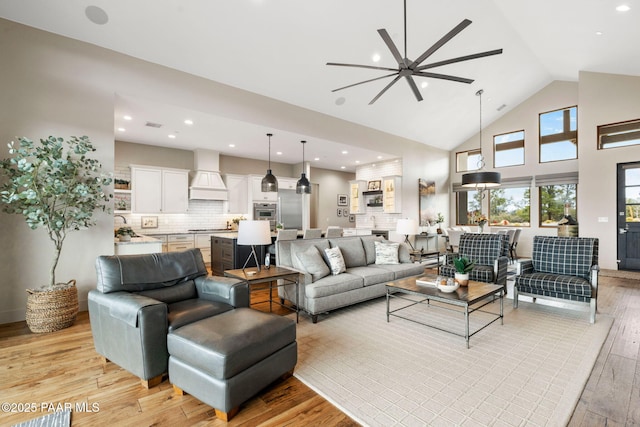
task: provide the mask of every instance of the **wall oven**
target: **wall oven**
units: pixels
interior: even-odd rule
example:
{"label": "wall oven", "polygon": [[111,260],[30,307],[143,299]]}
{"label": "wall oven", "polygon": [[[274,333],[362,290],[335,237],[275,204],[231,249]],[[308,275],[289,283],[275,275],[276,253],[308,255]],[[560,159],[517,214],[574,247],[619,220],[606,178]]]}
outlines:
{"label": "wall oven", "polygon": [[275,231],[277,216],[277,203],[254,203],[253,216],[254,220],[266,220],[270,221],[270,225],[271,231]]}

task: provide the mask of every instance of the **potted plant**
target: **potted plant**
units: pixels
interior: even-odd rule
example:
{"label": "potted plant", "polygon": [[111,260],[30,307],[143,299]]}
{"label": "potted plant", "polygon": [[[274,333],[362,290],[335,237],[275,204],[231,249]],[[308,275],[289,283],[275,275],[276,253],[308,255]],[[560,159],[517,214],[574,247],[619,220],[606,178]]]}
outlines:
{"label": "potted plant", "polygon": [[241,217],[234,217],[232,220],[232,230],[238,230],[239,224],[239,222],[247,219],[243,216],[239,216]]}
{"label": "potted plant", "polygon": [[455,281],[461,285],[459,286],[467,286],[469,281],[469,272],[474,268],[475,262],[470,260],[465,257],[455,257],[453,261],[456,270],[455,277]]}
{"label": "potted plant", "polygon": [[444,223],[445,219],[442,213],[438,212],[436,220],[437,228],[437,234],[442,234],[441,224]]}
{"label": "potted plant", "polygon": [[85,229],[96,224],[93,215],[96,210],[108,211],[108,202],[113,196],[104,192],[103,187],[111,185],[112,179],[100,173],[101,164],[87,155],[96,150],[87,136],[66,139],[50,136],[38,144],[24,137],[20,138],[18,145],[13,142],[8,144],[11,157],[0,161],[0,171],[6,178],[0,187],[0,200],[3,212],[23,215],[30,229],[45,228],[54,246],[53,258],[49,269],[49,283],[37,289],[27,289],[28,294],[26,316],[27,323],[32,332],[49,332],[65,328],[73,324],[78,310],[77,288],[73,279],[65,283],[56,283],[56,269],[68,232]]}

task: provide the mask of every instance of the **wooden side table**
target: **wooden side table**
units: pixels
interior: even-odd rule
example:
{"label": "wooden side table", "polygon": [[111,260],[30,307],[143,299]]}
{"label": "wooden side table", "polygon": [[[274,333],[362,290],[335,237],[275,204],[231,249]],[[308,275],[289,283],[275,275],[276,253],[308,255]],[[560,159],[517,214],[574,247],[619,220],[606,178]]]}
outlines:
{"label": "wooden side table", "polygon": [[412,261],[417,261],[421,263],[428,260],[436,260],[437,270],[439,274],[440,260],[440,251],[411,251],[410,254]]}
{"label": "wooden side table", "polygon": [[[272,310],[272,304],[275,303],[296,313],[296,324],[299,319],[299,272],[280,266],[271,266],[267,269],[265,266],[261,266],[260,272],[256,268],[238,269],[228,270],[224,271],[224,276],[238,279],[246,281],[249,285],[250,292],[269,289],[269,300],[257,301],[252,305],[269,302],[270,313]],[[293,307],[280,302],[279,298],[274,301],[272,289],[287,285],[288,284],[295,284],[295,299]],[[278,280],[282,280],[282,284],[278,283]],[[277,284],[273,285],[274,280]],[[255,286],[262,284],[264,286]]]}

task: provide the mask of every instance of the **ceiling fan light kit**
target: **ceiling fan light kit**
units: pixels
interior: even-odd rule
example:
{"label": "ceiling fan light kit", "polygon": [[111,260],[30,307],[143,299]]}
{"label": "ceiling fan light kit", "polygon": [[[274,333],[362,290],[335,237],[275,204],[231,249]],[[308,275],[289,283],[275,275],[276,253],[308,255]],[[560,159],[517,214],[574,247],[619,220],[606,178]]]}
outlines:
{"label": "ceiling fan light kit", "polygon": [[374,103],[392,86],[399,80],[404,77],[418,101],[422,102],[423,98],[413,77],[423,77],[440,79],[469,84],[475,80],[461,77],[423,71],[425,70],[449,64],[471,60],[502,53],[502,48],[449,59],[428,64],[420,65],[429,57],[464,29],[472,23],[469,19],[465,19],[424,52],[416,59],[412,61],[407,56],[407,39],[406,0],[404,0],[404,58],[400,53],[386,29],[379,29],[378,32],[398,64],[397,68],[393,68],[367,65],[329,62],[326,64],[332,66],[352,67],[392,72],[377,78],[370,79],[332,90],[334,92],[371,82],[395,76],[392,81],[388,84],[370,101],[369,105]]}
{"label": "ceiling fan light kit", "polygon": [[276,177],[272,173],[270,162],[271,141],[272,133],[267,133],[269,140],[269,160],[267,173],[262,180],[261,184],[261,188],[262,192],[278,192],[278,182]]}

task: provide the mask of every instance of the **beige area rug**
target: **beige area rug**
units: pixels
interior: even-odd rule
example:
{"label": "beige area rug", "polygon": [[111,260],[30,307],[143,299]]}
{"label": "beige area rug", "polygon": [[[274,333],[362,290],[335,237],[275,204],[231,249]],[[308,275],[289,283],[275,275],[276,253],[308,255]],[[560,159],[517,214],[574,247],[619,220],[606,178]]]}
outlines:
{"label": "beige area rug", "polygon": [[[511,300],[505,300],[504,326],[497,321],[470,338],[470,349],[466,349],[464,338],[394,317],[387,323],[385,313],[386,301],[382,298],[323,315],[316,325],[306,319],[298,325],[299,360],[294,375],[361,424],[367,426],[564,426],[570,418],[612,324],[613,319],[599,314],[594,325],[588,323],[588,313],[524,302],[514,311]],[[424,321],[434,321],[463,333],[463,318],[461,314],[419,305],[410,308],[400,314]],[[485,321],[486,314],[473,313],[471,331],[476,329],[480,321]],[[497,301],[484,309],[494,311],[500,307]],[[402,301],[392,299],[392,308],[399,307]]]}

